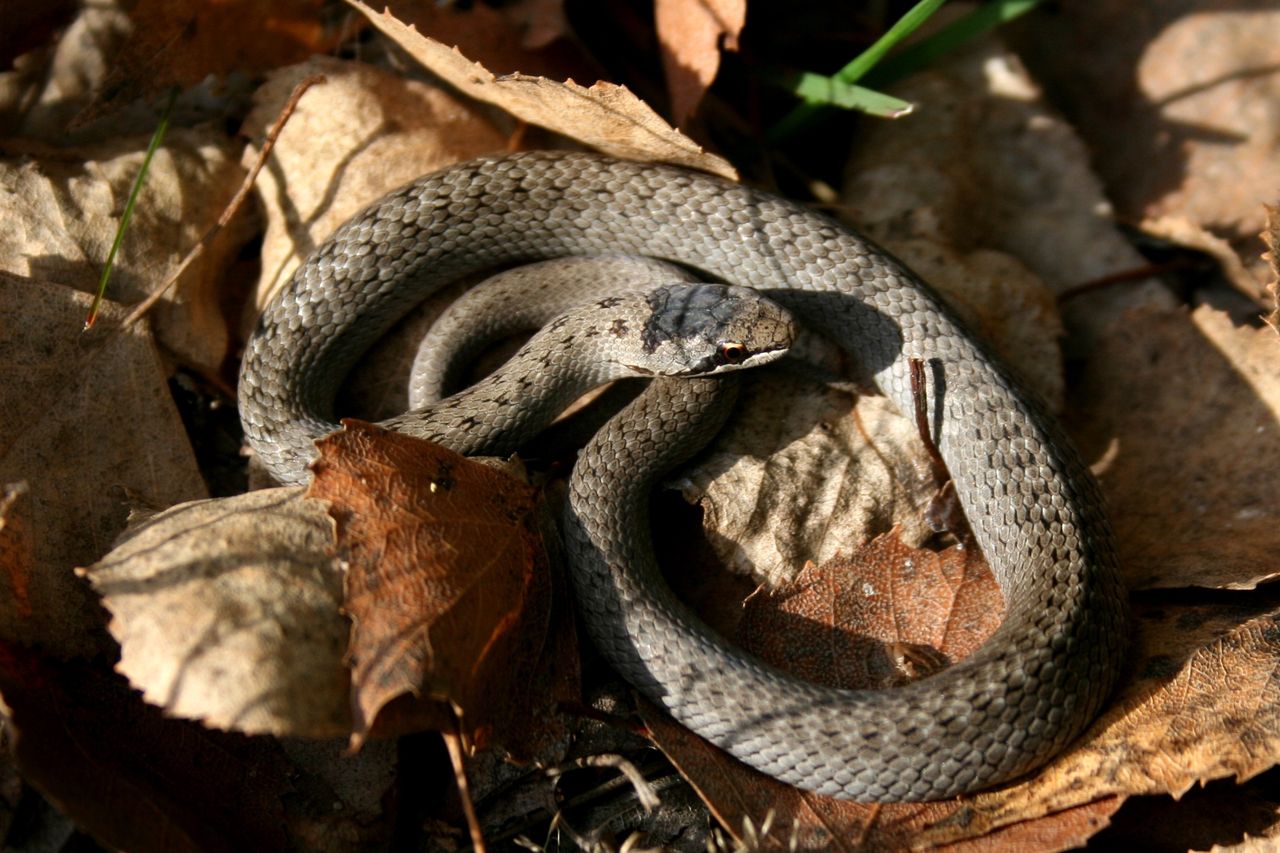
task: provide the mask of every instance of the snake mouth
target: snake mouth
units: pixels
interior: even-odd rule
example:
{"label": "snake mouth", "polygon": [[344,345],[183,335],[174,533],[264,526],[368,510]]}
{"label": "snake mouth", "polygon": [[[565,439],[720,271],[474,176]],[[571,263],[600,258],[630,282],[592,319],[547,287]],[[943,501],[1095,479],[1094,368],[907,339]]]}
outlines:
{"label": "snake mouth", "polygon": [[682,377],[699,377],[717,375],[766,365],[782,357],[789,348],[785,347],[772,347],[755,351],[749,351],[735,361],[726,361],[719,352],[701,358],[687,369],[670,375]]}

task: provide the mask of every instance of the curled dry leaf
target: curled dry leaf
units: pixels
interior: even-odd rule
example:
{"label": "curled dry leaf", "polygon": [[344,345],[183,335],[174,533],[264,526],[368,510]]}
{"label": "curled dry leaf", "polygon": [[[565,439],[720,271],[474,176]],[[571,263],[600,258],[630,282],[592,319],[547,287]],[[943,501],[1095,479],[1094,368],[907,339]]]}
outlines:
{"label": "curled dry leaf", "polygon": [[[246,132],[260,137],[271,124],[297,83],[312,74],[324,74],[326,83],[309,88],[285,127],[271,154],[271,166],[262,172],[257,186],[268,218],[255,306],[260,308],[283,286],[299,263],[341,224],[378,197],[419,176],[452,163],[504,148],[507,140],[487,120],[441,88],[403,78],[360,63],[320,57],[273,73],[255,95],[256,106],[245,121]],[[254,317],[246,317],[246,332]]]}
{"label": "curled dry leaf", "polygon": [[807,559],[825,561],[841,551],[851,552],[870,535],[903,522],[907,541],[918,543],[930,535],[921,514],[936,488],[913,422],[899,415],[883,397],[863,397],[855,403],[849,395],[809,379],[777,374],[745,383],[734,418],[697,466],[681,476],[677,484],[688,500],[701,503],[710,544],[724,567],[772,586],[790,580]]}
{"label": "curled dry leaf", "polygon": [[150,97],[174,86],[184,88],[201,82],[211,75],[225,75],[230,72],[251,73],[298,61],[312,54],[331,52],[350,34],[340,27],[326,27],[316,10],[322,5],[318,0],[225,0],[215,3],[189,3],[170,0],[140,0],[128,9],[135,33],[111,59],[112,70],[82,120],[91,120],[140,98]]}
{"label": "curled dry leaf", "polygon": [[[47,150],[0,162],[0,216],[12,225],[0,234],[0,271],[61,283],[86,292],[95,292],[125,204],[142,163],[147,145],[144,138],[128,138],[77,149]],[[168,279],[186,254],[215,223],[245,174],[234,160],[233,146],[213,130],[173,129],[154,159],[136,204],[130,227],[115,260],[108,296],[119,302],[137,303]],[[237,217],[206,248],[205,253],[186,269],[166,302],[154,313],[159,340],[187,362],[215,372],[227,356],[228,334],[220,301],[223,273],[249,235],[244,217]]]}
{"label": "curled dry leaf", "polygon": [[1238,291],[1247,298],[1261,304],[1266,300],[1263,282],[1255,272],[1246,265],[1230,242],[1214,234],[1190,219],[1179,215],[1163,215],[1143,222],[1143,231],[1153,236],[1186,248],[1204,253],[1215,261],[1222,276]]}
{"label": "curled dry leaf", "polygon": [[549,627],[553,589],[542,541],[536,490],[510,474],[470,460],[426,442],[350,420],[344,430],[318,442],[321,453],[309,495],[329,501],[333,518],[337,519],[340,551],[349,562],[345,608],[353,623],[348,653],[352,670],[355,742],[371,733],[389,734],[429,727],[452,731],[456,713],[469,740],[480,745],[493,739],[515,750],[527,747],[515,733],[551,701],[536,692],[530,673],[535,672],[546,649],[555,646]]}
{"label": "curled dry leaf", "polygon": [[1237,328],[1224,313],[1203,306],[1192,312],[1152,310],[1130,312],[1106,330],[1078,379],[1076,406],[1068,412],[1068,423],[1086,459],[1091,460],[1105,490],[1129,588],[1196,586],[1247,589],[1277,576],[1274,556],[1280,548],[1280,529],[1274,509],[1280,499],[1274,472],[1280,469],[1280,379],[1275,368],[1280,345],[1271,329]]}
{"label": "curled dry leaf", "polygon": [[[1019,31],[1028,63],[1055,93],[1086,140],[1121,216],[1132,223],[1171,214],[1187,219],[1244,247],[1246,265],[1256,262],[1249,242],[1264,224],[1257,191],[1272,192],[1280,183],[1280,159],[1274,155],[1280,135],[1280,114],[1270,107],[1280,100],[1280,77],[1274,70],[1280,61],[1280,11],[1273,4],[1207,5],[1189,0],[1164,0],[1144,6],[1140,14],[1126,4],[1083,4],[1062,15],[1043,15]],[[1084,63],[1073,60],[1086,49],[1091,59]]]}
{"label": "curled dry leaf", "polygon": [[502,109],[517,118],[561,134],[603,152],[622,158],[674,163],[733,178],[737,173],[726,160],[706,152],[667,123],[625,87],[600,81],[587,88],[570,81],[562,82],[516,73],[498,77],[457,50],[425,37],[387,12],[379,13],[357,0],[347,1],[367,17],[375,26],[427,68],[466,95]]}
{"label": "curled dry leaf", "polygon": [[1267,217],[1266,226],[1261,236],[1267,248],[1262,258],[1268,264],[1269,277],[1266,289],[1270,299],[1271,309],[1266,319],[1273,330],[1280,334],[1280,207],[1266,205]]}
{"label": "curled dry leaf", "polygon": [[1280,762],[1280,688],[1275,660],[1280,656],[1280,613],[1269,600],[1254,600],[1247,603],[1197,605],[1143,606],[1136,607],[1137,639],[1131,654],[1132,679],[1123,686],[1112,707],[1065,753],[1031,780],[967,799],[964,827],[949,823],[935,827],[923,840],[939,843],[983,833],[991,829],[1104,797],[1167,793],[1179,796],[1196,784],[1231,776],[1241,782]]}
{"label": "curled dry leaf", "polygon": [[162,710],[145,703],[124,679],[100,665],[82,661],[63,662],[40,656],[25,646],[0,639],[0,692],[3,696],[11,755],[24,776],[76,823],[110,849],[184,851],[289,850],[284,802],[298,803],[297,776],[271,742],[208,731],[196,723],[166,718]]}
{"label": "curled dry leaf", "polygon": [[304,498],[300,488],[276,488],[223,499],[192,502],[169,509],[131,528],[109,554],[85,571],[112,617],[109,629],[122,648],[118,669],[152,703],[174,716],[199,720],[212,727],[254,734],[306,737],[338,737],[350,732],[349,679],[343,660],[349,627],[341,615],[342,566],[333,556],[333,526],[323,503]]}
{"label": "curled dry leaf", "polygon": [[661,49],[663,67],[671,103],[671,112],[677,126],[684,126],[694,114],[701,99],[714,80],[719,67],[721,50],[736,51],[739,35],[746,21],[746,0],[705,0],[701,3],[684,0],[656,0],[654,7],[655,25]]}
{"label": "curled dry leaf", "polygon": [[[132,26],[125,11],[116,4],[77,4],[78,12],[54,44],[17,58],[12,71],[0,72],[0,134],[11,140],[20,138],[40,140],[64,147],[80,135],[68,132],[69,125],[89,103],[106,77],[111,59],[129,38]],[[6,9],[6,31],[20,32],[23,26],[13,24],[12,10]],[[139,133],[138,125],[121,124],[121,134]],[[47,4],[16,4],[27,10],[48,10]]]}
{"label": "curled dry leaf", "polygon": [[810,564],[794,581],[771,592],[758,594],[747,601],[738,633],[742,646],[765,660],[810,681],[836,687],[873,689],[907,683],[969,656],[999,626],[1004,608],[999,589],[977,549],[956,546],[942,553],[906,547],[895,530],[857,550],[850,557],[836,556],[819,567]]}
{"label": "curled dry leaf", "polygon": [[165,506],[203,496],[205,491],[153,345],[142,329],[118,329],[124,311],[107,302],[98,326],[91,334],[80,335],[90,297],[57,284],[0,274],[0,315],[5,318],[5,334],[0,335],[0,363],[6,365],[7,378],[0,386],[0,408],[5,414],[0,432],[0,483],[26,482],[28,529],[32,560],[29,572],[0,578],[0,636],[40,645],[59,655],[90,653],[100,641],[101,612],[88,586],[74,576],[73,568],[89,564],[107,550],[125,525],[131,503]]}
{"label": "curled dry leaf", "polygon": [[563,8],[563,0],[517,0],[497,7],[482,3],[468,4],[425,4],[410,0],[392,0],[374,4],[403,23],[442,43],[456,46],[460,51],[496,74],[503,75],[513,72],[562,79],[575,73],[583,73],[595,67],[574,38]]}

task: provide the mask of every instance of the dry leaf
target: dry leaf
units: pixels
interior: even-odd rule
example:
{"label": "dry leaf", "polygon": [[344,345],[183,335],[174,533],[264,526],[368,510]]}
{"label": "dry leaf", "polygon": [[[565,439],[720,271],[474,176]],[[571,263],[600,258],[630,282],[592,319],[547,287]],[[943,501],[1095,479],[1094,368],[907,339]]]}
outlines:
{"label": "dry leaf", "polygon": [[5,2],[2,7],[7,25],[0,32],[0,71],[6,71],[11,67],[15,58],[29,51],[46,44],[74,15],[77,5],[73,0],[54,0],[46,3]]}
{"label": "dry leaf", "polygon": [[850,415],[854,402],[848,394],[825,388],[815,381],[777,373],[745,384],[733,420],[697,465],[675,481],[687,499],[702,505],[708,538],[722,566],[773,587],[794,577],[807,560],[826,561],[841,551],[851,552],[870,537],[903,523],[906,541],[918,544],[930,535],[922,514],[937,485],[925,463],[915,423],[899,415],[883,397],[861,397]]}
{"label": "dry leaf", "polygon": [[671,100],[671,112],[677,126],[684,127],[694,114],[704,94],[714,80],[719,67],[721,50],[737,51],[738,38],[745,23],[746,13],[746,0],[655,0],[654,9],[656,31],[660,43],[664,71]]}
{"label": "dry leaf", "polygon": [[1266,205],[1267,220],[1265,229],[1261,236],[1268,250],[1263,256],[1263,260],[1267,263],[1269,271],[1269,280],[1266,286],[1272,308],[1266,319],[1275,332],[1280,333],[1280,223],[1277,218],[1280,207]]}
{"label": "dry leaf", "polygon": [[27,482],[29,530],[33,562],[30,576],[21,579],[25,598],[12,586],[18,579],[6,578],[0,594],[0,636],[40,644],[63,655],[90,652],[101,642],[101,635],[88,629],[101,623],[101,611],[88,586],[73,575],[73,568],[91,563],[107,550],[124,526],[131,503],[165,506],[204,495],[205,490],[151,341],[141,329],[118,330],[123,311],[107,302],[97,330],[87,336],[80,333],[90,298],[62,286],[0,274],[0,315],[6,319],[0,338],[0,363],[5,364],[8,378],[0,387],[0,408],[5,414],[0,442],[0,483]]}
{"label": "dry leaf", "polygon": [[321,453],[309,495],[330,501],[332,516],[338,521],[339,549],[349,562],[345,608],[353,623],[348,655],[352,666],[354,731],[357,743],[373,730],[383,734],[430,727],[452,731],[452,713],[458,713],[469,739],[482,745],[492,737],[505,744],[512,720],[544,704],[542,697],[530,695],[530,674],[550,641],[551,584],[542,544],[536,491],[515,477],[413,438],[349,420],[346,429],[318,442]]}
{"label": "dry leaf", "polygon": [[935,826],[923,839],[934,844],[970,836],[1103,797],[1166,793],[1180,796],[1194,785],[1233,775],[1240,782],[1275,765],[1280,758],[1280,690],[1276,662],[1280,655],[1280,612],[1265,601],[1230,604],[1140,606],[1135,609],[1138,636],[1130,657],[1131,681],[1122,687],[1112,706],[1069,750],[1029,781],[967,798],[964,823]]}
{"label": "dry leaf", "polygon": [[1115,228],[1101,184],[1091,170],[1090,153],[1070,126],[1045,105],[1041,93],[1017,59],[994,38],[983,39],[891,88],[894,95],[923,105],[920,121],[871,123],[860,133],[846,168],[847,179],[840,196],[849,219],[892,248],[905,240],[921,239],[943,245],[946,254],[965,255],[976,250],[995,250],[1013,256],[1057,294],[1084,282],[1146,263]]}
{"label": "dry leaf", "polygon": [[1192,312],[1136,311],[1121,317],[1100,334],[1097,347],[1078,378],[1075,407],[1068,412],[1068,424],[1087,460],[1092,460],[1105,491],[1129,588],[1198,586],[1249,589],[1278,575],[1274,557],[1280,546],[1274,471],[1280,469],[1280,342],[1270,329],[1236,328],[1226,315],[1206,306]]}
{"label": "dry leaf", "polygon": [[324,0],[222,0],[218,2],[191,3],[186,0],[140,0],[128,10],[136,32],[112,60],[112,70],[94,102],[81,119],[90,121],[140,97],[150,97],[173,86],[184,88],[200,82],[210,75],[224,75],[230,72],[252,73],[297,62],[312,54],[332,52],[349,34],[342,26],[327,26],[320,13]]}
{"label": "dry leaf", "polygon": [[322,502],[304,499],[300,488],[261,490],[232,498],[183,503],[130,528],[111,552],[85,572],[112,617],[110,630],[122,649],[117,669],[150,701],[172,716],[199,720],[210,726],[244,733],[304,737],[340,737],[350,732],[349,677],[343,662],[349,627],[342,615],[342,566],[332,557],[333,525]]}
{"label": "dry leaf", "polygon": [[499,77],[456,50],[424,36],[386,12],[379,13],[357,0],[347,0],[355,8],[361,11],[375,26],[427,68],[466,95],[495,106],[524,121],[535,124],[616,157],[674,163],[734,179],[736,172],[726,160],[708,153],[667,124],[651,108],[624,87],[601,81],[586,89],[570,80],[562,82],[516,73]]}
{"label": "dry leaf", "polygon": [[745,648],[769,662],[811,682],[846,688],[883,688],[919,679],[972,654],[1000,623],[1003,611],[1001,593],[978,551],[957,546],[942,553],[906,547],[896,529],[847,556],[838,556],[817,567],[810,565],[793,582],[771,592],[755,595],[746,604],[736,640]]}
{"label": "dry leaf", "polygon": [[294,791],[295,774],[281,761],[277,747],[268,742],[209,732],[192,722],[165,719],[161,710],[145,704],[119,676],[88,663],[61,663],[37,655],[27,648],[0,640],[0,681],[14,758],[25,777],[61,810],[111,849],[191,851],[288,850],[283,803]]}
{"label": "dry leaf", "polygon": [[[81,148],[63,149],[36,148],[23,157],[0,161],[0,216],[12,224],[0,236],[0,270],[96,292],[125,204],[143,160],[148,140],[136,137]],[[150,167],[127,233],[115,261],[108,296],[120,302],[138,303],[163,283],[217,219],[244,177],[232,154],[233,146],[213,130],[172,130]],[[238,217],[211,242],[204,254],[185,270],[170,298],[152,313],[161,343],[188,363],[216,372],[228,353],[228,332],[221,303],[224,271],[249,236],[246,219]]]}
{"label": "dry leaf", "polygon": [[[68,145],[68,125],[88,104],[107,75],[111,59],[129,38],[133,28],[125,12],[114,3],[77,4],[82,7],[58,40],[46,50],[34,51],[17,59],[13,71],[0,73],[0,135],[14,139],[36,139],[60,146]],[[134,135],[140,131],[136,124],[123,123],[117,128],[120,134]],[[49,5],[17,2],[7,4],[35,10]],[[19,29],[5,25],[6,32]],[[6,24],[11,20],[6,13]]]}
{"label": "dry leaf", "polygon": [[[259,137],[272,122],[297,83],[311,74],[323,74],[328,82],[308,89],[272,150],[272,165],[261,174],[257,188],[266,210],[267,228],[262,251],[262,271],[254,304],[260,308],[282,287],[299,263],[339,226],[367,204],[408,181],[455,162],[504,148],[507,140],[487,120],[440,88],[408,80],[363,64],[316,57],[308,62],[275,72],[256,94],[256,107],[246,120],[246,132]],[[256,317],[256,311],[245,322],[246,333]]]}
{"label": "dry leaf", "polygon": [[[1041,80],[1045,80],[1090,145],[1095,163],[1123,220],[1138,222],[1166,215],[1182,216],[1244,248],[1246,265],[1254,262],[1249,242],[1264,224],[1257,192],[1271,193],[1280,183],[1280,159],[1274,155],[1280,135],[1280,116],[1270,107],[1280,100],[1280,76],[1273,72],[1280,62],[1280,10],[1267,3],[1240,7],[1183,0],[1160,0],[1137,9],[1127,4],[1081,4],[1059,15],[1041,15],[1020,30],[1026,59]],[[1077,61],[1083,50],[1089,54],[1089,62]]]}
{"label": "dry leaf", "polygon": [[570,38],[572,34],[563,9],[563,0],[525,0],[519,3],[504,3],[497,7],[482,3],[466,4],[426,4],[409,0],[377,4],[400,22],[441,43],[455,46],[464,54],[499,76],[520,71],[524,74],[563,79],[575,74],[593,73],[594,65]]}
{"label": "dry leaf", "polygon": [[1164,215],[1145,221],[1142,226],[1143,231],[1156,237],[1208,255],[1216,262],[1223,277],[1238,291],[1247,298],[1260,303],[1264,301],[1264,285],[1251,269],[1243,263],[1240,256],[1228,241],[1216,236],[1185,216],[1177,215]]}

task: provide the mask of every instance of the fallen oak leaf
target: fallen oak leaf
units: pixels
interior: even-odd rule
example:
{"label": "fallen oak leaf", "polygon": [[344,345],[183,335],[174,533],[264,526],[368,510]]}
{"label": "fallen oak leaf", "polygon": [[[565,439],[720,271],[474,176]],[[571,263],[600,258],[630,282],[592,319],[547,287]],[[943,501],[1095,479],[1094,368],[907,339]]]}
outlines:
{"label": "fallen oak leaf", "polygon": [[513,749],[522,745],[511,734],[535,705],[530,677],[548,640],[553,588],[541,535],[537,490],[511,475],[421,440],[348,419],[343,429],[317,442],[320,453],[308,495],[328,501],[338,528],[338,550],[349,563],[345,608],[353,623],[348,655],[352,671],[353,745],[372,734],[385,735],[428,728],[453,731],[457,715],[466,740],[481,747],[493,739]]}
{"label": "fallen oak leaf", "polygon": [[[1003,608],[1001,593],[978,550],[958,545],[941,553],[905,546],[896,527],[847,557],[839,555],[818,567],[809,565],[794,581],[770,593],[754,596],[745,606],[737,637],[743,648],[806,680],[835,687],[875,689],[902,684],[941,668],[928,660],[933,650],[946,663],[968,658],[1000,624]],[[924,658],[923,671],[907,672],[913,660]]]}
{"label": "fallen oak leaf", "polygon": [[109,630],[121,647],[117,669],[149,701],[173,716],[197,720],[211,727],[250,734],[316,738],[342,736],[350,731],[348,672],[342,663],[349,630],[341,615],[342,565],[333,556],[333,524],[322,502],[305,499],[299,487],[264,489],[233,497],[183,503],[131,526],[113,550],[83,572],[112,616]]}
{"label": "fallen oak leaf", "polygon": [[922,839],[930,843],[946,843],[1102,798],[1168,793],[1178,797],[1194,785],[1229,776],[1243,782],[1280,762],[1280,612],[1273,595],[1223,604],[1138,604],[1134,609],[1137,637],[1130,655],[1129,678],[1102,717],[1064,753],[1031,779],[967,798],[963,821],[936,826]]}
{"label": "fallen oak leaf", "polygon": [[1268,250],[1261,256],[1267,264],[1270,274],[1270,279],[1264,288],[1270,299],[1272,308],[1265,318],[1275,333],[1280,334],[1280,206],[1264,205],[1266,213],[1266,225],[1261,237]]}
{"label": "fallen oak leaf", "polygon": [[600,81],[589,87],[516,73],[498,77],[457,50],[425,36],[387,12],[379,13],[358,0],[346,0],[381,31],[416,59],[419,63],[469,97],[494,105],[521,120],[552,130],[612,156],[677,164],[736,179],[736,172],[726,160],[703,151],[697,144],[670,126],[645,103],[623,86]]}
{"label": "fallen oak leaf", "polygon": [[677,126],[684,126],[693,115],[706,91],[714,80],[720,64],[721,50],[737,51],[738,38],[745,23],[746,13],[746,0],[709,0],[693,3],[682,0],[656,0],[654,10],[656,30],[661,49],[663,67],[671,102],[671,113]]}
{"label": "fallen oak leaf", "polygon": [[209,76],[233,72],[252,73],[298,62],[313,54],[330,53],[351,34],[346,27],[330,25],[321,13],[323,0],[229,0],[219,2],[189,3],[178,0],[141,0],[128,10],[135,34],[111,60],[112,71],[102,83],[95,98],[76,122],[90,122],[139,97],[148,97],[175,85],[184,88],[201,82]]}
{"label": "fallen oak leaf", "polygon": [[112,849],[184,851],[289,850],[283,803],[294,792],[290,770],[273,742],[210,731],[193,722],[166,718],[161,709],[145,703],[122,677],[95,663],[56,661],[24,647],[0,639],[0,689],[6,708],[7,727],[13,739],[12,754],[24,776],[79,825]]}

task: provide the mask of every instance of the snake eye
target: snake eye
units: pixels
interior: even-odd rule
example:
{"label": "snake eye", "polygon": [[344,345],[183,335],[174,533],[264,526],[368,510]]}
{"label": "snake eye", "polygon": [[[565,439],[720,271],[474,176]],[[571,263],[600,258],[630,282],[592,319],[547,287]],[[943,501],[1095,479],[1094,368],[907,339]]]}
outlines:
{"label": "snake eye", "polygon": [[744,344],[736,342],[721,342],[718,346],[715,358],[716,363],[720,365],[733,364],[733,365],[740,364],[745,361],[748,356],[748,349]]}

